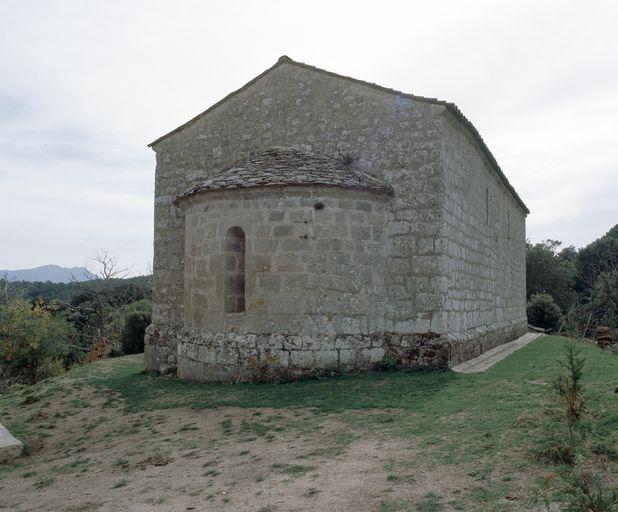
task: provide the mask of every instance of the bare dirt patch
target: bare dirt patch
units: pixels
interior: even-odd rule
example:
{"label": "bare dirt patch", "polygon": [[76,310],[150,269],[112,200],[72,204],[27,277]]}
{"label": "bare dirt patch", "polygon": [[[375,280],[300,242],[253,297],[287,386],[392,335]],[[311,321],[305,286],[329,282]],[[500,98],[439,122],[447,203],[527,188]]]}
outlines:
{"label": "bare dirt patch", "polygon": [[[49,421],[66,403],[42,410],[34,403],[31,418],[53,434],[14,470],[0,475],[0,509],[15,511],[182,511],[191,510],[302,511],[317,510],[340,511],[377,511],[385,502],[414,504],[431,492],[437,493],[446,505],[466,484],[466,478],[420,462],[415,447],[401,441],[348,435],[349,426],[332,413],[327,415],[304,409],[293,410],[223,408],[208,410],[175,409],[126,415],[120,407],[105,407],[102,399],[83,390],[81,396],[72,401],[78,408],[54,423]],[[80,400],[87,402],[90,407],[80,407]]]}
{"label": "bare dirt patch", "polygon": [[[560,506],[568,483],[559,472],[565,468],[540,457],[539,447],[554,398],[550,384],[556,376],[556,354],[563,344],[561,339],[548,337],[529,345],[484,374],[426,373],[389,373],[360,375],[298,383],[230,386],[200,385],[145,373],[139,355],[101,361],[31,387],[8,390],[0,396],[0,415],[4,424],[26,444],[29,455],[9,464],[0,464],[0,510],[65,512],[163,510],[247,511],[262,512],[320,510],[395,512],[464,510],[494,512],[545,510],[546,500]],[[593,428],[585,448],[587,455],[583,470],[602,476],[608,489],[616,484],[616,399],[610,383],[616,372],[615,361],[596,349],[585,347],[591,364],[585,391],[591,397],[587,420]]]}

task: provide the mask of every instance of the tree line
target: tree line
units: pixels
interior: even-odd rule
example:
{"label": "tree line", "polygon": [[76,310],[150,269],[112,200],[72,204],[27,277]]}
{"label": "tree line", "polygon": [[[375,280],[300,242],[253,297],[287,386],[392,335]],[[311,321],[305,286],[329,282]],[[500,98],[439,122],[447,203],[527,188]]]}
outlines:
{"label": "tree line", "polygon": [[144,342],[144,331],[151,321],[152,299],[152,276],[126,277],[127,269],[121,268],[115,259],[103,251],[94,258],[97,267],[93,271],[96,278],[89,281],[65,283],[49,283],[12,282],[0,276],[0,388],[15,382],[32,383],[42,379],[60,374],[73,365],[93,361],[101,357],[143,352]]}
{"label": "tree line", "polygon": [[578,250],[571,246],[561,248],[562,242],[550,239],[535,244],[527,243],[526,274],[527,311],[529,323],[536,326],[561,332],[574,338],[589,336],[601,325],[609,327],[614,333],[618,330],[618,225],[614,225],[606,234],[584,247]]}

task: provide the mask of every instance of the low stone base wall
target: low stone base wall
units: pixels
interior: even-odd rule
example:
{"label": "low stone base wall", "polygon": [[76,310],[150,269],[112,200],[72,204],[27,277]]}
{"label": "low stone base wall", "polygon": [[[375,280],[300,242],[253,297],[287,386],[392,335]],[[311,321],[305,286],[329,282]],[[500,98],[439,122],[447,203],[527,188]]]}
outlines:
{"label": "low stone base wall", "polygon": [[391,367],[445,367],[448,363],[448,349],[436,333],[401,335],[387,333],[366,335],[362,334],[311,336],[302,335],[212,333],[184,329],[178,343],[178,376],[184,379],[206,382],[226,382],[294,380],[332,372],[344,372],[370,370],[381,364]]}
{"label": "low stone base wall", "polygon": [[435,333],[398,334],[393,333],[333,335],[314,336],[302,335],[214,333],[182,328],[149,326],[146,333],[145,361],[146,369],[164,372],[177,368],[178,376],[184,379],[205,382],[253,382],[291,380],[314,377],[322,374],[369,370],[380,367],[393,368],[437,368],[455,365],[473,358],[494,347],[523,335],[528,329],[524,320],[491,328],[480,327],[460,335],[442,335]]}
{"label": "low stone base wall", "polygon": [[144,350],[145,368],[148,371],[159,371],[163,373],[168,369],[176,367],[177,357],[177,349],[179,328],[172,326],[159,326],[152,324],[146,329],[145,338],[145,346]]}
{"label": "low stone base wall", "polygon": [[444,338],[449,348],[449,365],[453,366],[476,357],[489,350],[501,344],[512,341],[526,333],[528,328],[526,318],[516,322],[510,322],[490,327],[485,326],[470,330],[460,335],[445,335]]}

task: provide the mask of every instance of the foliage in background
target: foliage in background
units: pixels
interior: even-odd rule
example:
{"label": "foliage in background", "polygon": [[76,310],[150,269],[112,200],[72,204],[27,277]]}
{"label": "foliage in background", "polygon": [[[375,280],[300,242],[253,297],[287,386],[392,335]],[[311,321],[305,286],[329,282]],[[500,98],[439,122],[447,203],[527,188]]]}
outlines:
{"label": "foliage in background", "polygon": [[577,279],[576,288],[579,293],[585,296],[593,289],[599,275],[606,272],[618,271],[618,224],[612,228],[603,236],[582,249],[578,252],[576,264],[577,268]]}
{"label": "foliage in background", "polygon": [[618,330],[618,271],[614,270],[599,274],[595,282],[593,294],[592,306],[593,314],[598,318],[600,323],[607,325],[614,330]]}
{"label": "foliage in background", "polygon": [[[618,333],[618,281],[618,224],[603,236],[578,251],[573,247],[567,247],[559,250],[561,243],[552,239],[536,244],[527,244],[526,275],[527,297],[530,301],[532,296],[539,293],[549,294],[560,308],[564,318],[560,325],[569,336],[578,337],[594,335],[594,331],[598,325],[608,325],[614,332],[614,338]],[[535,323],[529,318],[530,323]]]}
{"label": "foliage in background", "polygon": [[549,293],[562,310],[568,309],[578,298],[574,288],[576,277],[576,267],[573,255],[576,249],[569,247],[560,252],[556,252],[562,242],[551,240],[547,240],[533,245],[528,242],[527,247],[526,272],[526,287],[528,301],[533,294],[544,293]]}
{"label": "foliage in background", "polygon": [[[5,300],[3,294],[0,293],[0,303],[5,303],[20,298],[32,302],[36,300],[66,302],[70,302],[75,297],[83,293],[87,286],[87,282],[54,283],[50,282],[8,281],[0,274],[0,291],[5,283],[9,291],[9,301]],[[152,290],[152,276],[140,276],[121,279],[111,279],[107,281],[106,286],[113,288],[123,284],[128,285],[134,285],[144,291],[145,295],[150,295]]]}
{"label": "foliage in background", "polygon": [[53,306],[38,304],[33,306],[23,300],[16,300],[10,304],[0,306],[0,364],[4,374],[11,378],[19,378],[31,383],[63,372],[69,355],[72,351],[71,342],[76,338],[76,331],[66,320],[62,315],[56,315],[56,310]]}
{"label": "foliage in background", "polygon": [[[69,319],[75,326],[79,333],[80,345],[85,348],[104,345],[107,349],[111,349],[117,355],[120,350],[120,342],[121,334],[128,316],[134,313],[151,313],[152,303],[148,292],[132,284],[124,285],[124,284],[111,288],[97,284],[89,284],[89,288],[82,294],[74,298],[67,306]],[[104,349],[103,354],[108,351]]]}
{"label": "foliage in background", "polygon": [[[92,272],[96,279],[68,284],[11,282],[0,278],[0,358],[0,387],[14,381],[34,382],[48,376],[57,374],[76,363],[91,362],[112,353],[121,354],[121,337],[129,316],[139,314],[143,320],[149,316],[152,308],[151,297],[152,292],[151,275],[125,279],[126,269],[120,268],[116,260],[103,250],[92,259],[100,266]],[[133,337],[133,351],[137,342]]]}
{"label": "foliage in background", "polygon": [[144,337],[146,328],[151,324],[151,317],[150,313],[140,312],[134,312],[125,317],[125,324],[121,336],[121,346],[123,354],[136,354],[144,352]]}
{"label": "foliage in background", "polygon": [[[91,280],[82,282],[83,292],[79,295],[74,297],[70,303],[65,304],[68,311],[70,320],[74,323],[79,332],[80,345],[87,351],[85,360],[89,363],[107,355],[118,352],[120,343],[120,334],[125,322],[128,307],[132,304],[145,301],[149,304],[149,297],[151,292],[133,283],[126,283],[123,279],[129,269],[121,267],[116,259],[104,250],[96,254],[92,259],[97,265],[96,269],[88,269],[95,278]],[[114,286],[114,282],[119,283]]]}
{"label": "foliage in background", "polygon": [[554,301],[551,295],[547,293],[537,293],[532,295],[527,305],[527,312],[528,322],[534,326],[553,330],[557,329],[562,318],[562,313],[559,307]]}

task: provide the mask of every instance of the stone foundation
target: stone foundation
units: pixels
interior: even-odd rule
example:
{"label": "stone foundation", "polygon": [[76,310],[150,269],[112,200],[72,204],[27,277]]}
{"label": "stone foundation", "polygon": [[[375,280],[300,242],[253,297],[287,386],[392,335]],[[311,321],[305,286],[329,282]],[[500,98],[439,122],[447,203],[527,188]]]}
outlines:
{"label": "stone foundation", "polygon": [[159,371],[166,374],[166,369],[175,367],[177,360],[177,347],[178,339],[176,334],[180,329],[179,327],[169,326],[160,326],[152,324],[146,329],[144,354],[145,360],[145,369],[148,371]]}
{"label": "stone foundation", "polygon": [[478,356],[494,347],[517,338],[527,332],[527,323],[523,321],[501,324],[497,329],[477,328],[457,337],[431,332],[411,334],[383,333],[372,334],[314,335],[214,333],[193,329],[150,325],[146,332],[145,357],[146,369],[164,372],[176,367],[180,378],[203,382],[258,382],[292,380],[314,377],[326,373],[342,373],[373,370],[382,365],[401,369],[418,368],[441,368],[455,365]]}
{"label": "stone foundation", "polygon": [[491,329],[487,327],[481,327],[467,331],[462,335],[455,336],[451,335],[446,335],[444,339],[448,340],[449,352],[449,365],[453,366],[476,357],[489,350],[501,344],[514,340],[527,332],[527,320],[523,319],[518,322],[510,322],[499,324]]}
{"label": "stone foundation", "polygon": [[514,339],[526,331],[522,326],[506,326],[490,333],[478,332],[475,338],[449,341],[446,336],[436,333],[396,334],[392,333],[309,336],[303,335],[214,333],[185,329],[179,334],[178,348],[178,376],[183,379],[205,382],[254,382],[292,380],[312,377],[331,372],[337,373],[372,370],[382,365],[399,369],[414,368],[443,368],[474,357],[495,346]]}
{"label": "stone foundation", "polygon": [[339,335],[310,336],[304,335],[211,333],[198,330],[184,329],[178,344],[178,377],[185,379],[207,382],[272,381],[305,378],[330,370],[347,371],[354,369],[368,369],[384,358],[383,338],[376,335]]}

